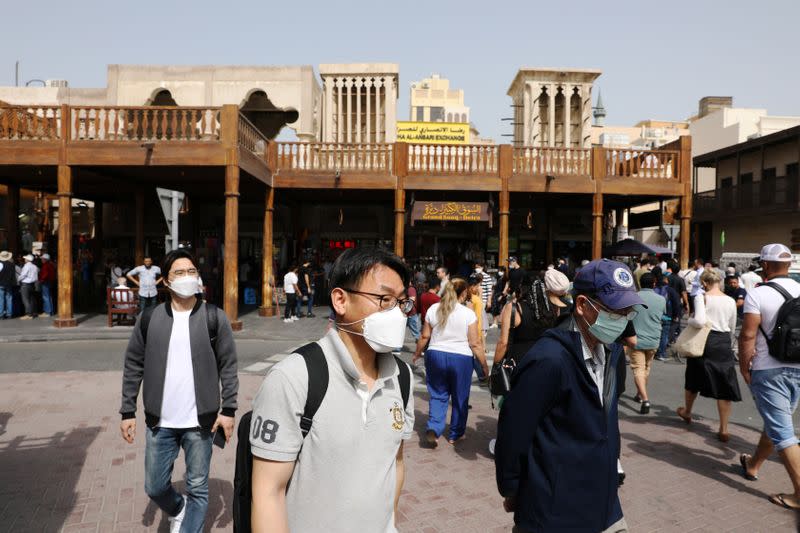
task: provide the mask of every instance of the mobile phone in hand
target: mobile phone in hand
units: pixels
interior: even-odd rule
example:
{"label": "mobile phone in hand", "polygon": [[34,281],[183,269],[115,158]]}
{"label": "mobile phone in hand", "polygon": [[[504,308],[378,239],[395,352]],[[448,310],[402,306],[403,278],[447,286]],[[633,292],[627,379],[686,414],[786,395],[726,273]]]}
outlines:
{"label": "mobile phone in hand", "polygon": [[226,439],[224,430],[221,428],[214,433],[213,440],[213,444],[217,446],[221,449],[225,449],[224,448],[226,444]]}

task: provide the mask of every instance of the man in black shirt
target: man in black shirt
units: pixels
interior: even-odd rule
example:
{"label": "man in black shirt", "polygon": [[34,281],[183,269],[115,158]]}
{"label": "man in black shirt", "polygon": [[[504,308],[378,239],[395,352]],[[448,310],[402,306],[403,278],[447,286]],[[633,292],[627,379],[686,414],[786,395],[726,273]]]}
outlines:
{"label": "man in black shirt", "polygon": [[525,270],[520,267],[517,256],[511,256],[507,259],[509,270],[509,278],[505,293],[508,294],[512,294],[519,289],[520,286],[525,275]]}
{"label": "man in black shirt", "polygon": [[733,298],[736,303],[737,309],[737,321],[741,323],[743,316],[743,308],[747,292],[746,290],[740,287],[738,276],[735,275],[726,277],[725,282],[725,294]]}
{"label": "man in black shirt", "polygon": [[[305,316],[311,318],[315,317],[312,312],[313,308],[313,294],[311,280],[311,274],[310,261],[305,261],[298,271],[298,286],[300,290],[300,294],[297,295],[296,310],[296,315],[301,318]],[[304,301],[307,302],[307,315],[303,315],[301,311]]]}

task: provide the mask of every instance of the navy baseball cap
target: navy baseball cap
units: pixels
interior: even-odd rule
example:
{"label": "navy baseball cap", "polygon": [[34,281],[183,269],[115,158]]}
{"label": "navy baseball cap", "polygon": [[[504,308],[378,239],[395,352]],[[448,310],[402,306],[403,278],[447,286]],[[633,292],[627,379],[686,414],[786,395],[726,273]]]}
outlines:
{"label": "navy baseball cap", "polygon": [[604,306],[612,310],[619,310],[636,305],[641,305],[646,308],[644,302],[638,294],[634,285],[634,278],[627,266],[622,263],[606,259],[592,261],[582,267],[575,277],[573,284],[573,290],[580,292],[593,292]]}

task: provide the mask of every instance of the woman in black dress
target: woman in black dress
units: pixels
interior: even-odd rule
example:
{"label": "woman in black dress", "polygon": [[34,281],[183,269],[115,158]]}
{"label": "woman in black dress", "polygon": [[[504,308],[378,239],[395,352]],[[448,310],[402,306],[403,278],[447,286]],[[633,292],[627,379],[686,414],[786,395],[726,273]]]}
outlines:
{"label": "woman in black dress", "polygon": [[694,303],[694,314],[689,320],[689,325],[700,328],[709,323],[711,327],[702,358],[688,358],[685,373],[685,405],[677,409],[677,413],[687,424],[692,422],[692,408],[697,395],[717,399],[720,422],[718,433],[718,439],[723,442],[729,441],[728,422],[733,402],[741,401],[741,397],[732,345],[735,338],[736,318],[736,302],[720,290],[721,278],[717,272],[707,268],[701,275],[700,281],[705,294],[696,295]]}

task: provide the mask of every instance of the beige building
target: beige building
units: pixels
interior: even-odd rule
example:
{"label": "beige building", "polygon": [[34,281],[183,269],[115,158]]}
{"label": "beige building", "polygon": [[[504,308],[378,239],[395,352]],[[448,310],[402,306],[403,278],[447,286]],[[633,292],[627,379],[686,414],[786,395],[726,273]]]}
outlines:
{"label": "beige building", "polygon": [[594,82],[601,74],[601,70],[583,69],[521,68],[511,83],[507,93],[513,99],[514,113],[514,146],[576,148],[590,148],[592,141],[592,87]]}
{"label": "beige building", "polygon": [[650,119],[641,121],[632,127],[596,125],[592,127],[592,145],[601,145],[607,148],[653,149],[672,142],[685,135],[690,135],[689,122],[674,122]]}
{"label": "beige building", "polygon": [[449,80],[441,77],[434,73],[431,77],[412,83],[410,93],[410,116],[409,120],[419,122],[437,122],[470,123],[470,108],[464,105],[464,91],[460,89],[451,89]]}
{"label": "beige building", "polygon": [[325,142],[354,143],[390,143],[396,140],[397,105],[399,76],[399,68],[397,64],[323,64],[319,67],[323,85],[322,122],[322,132],[321,139]]}

